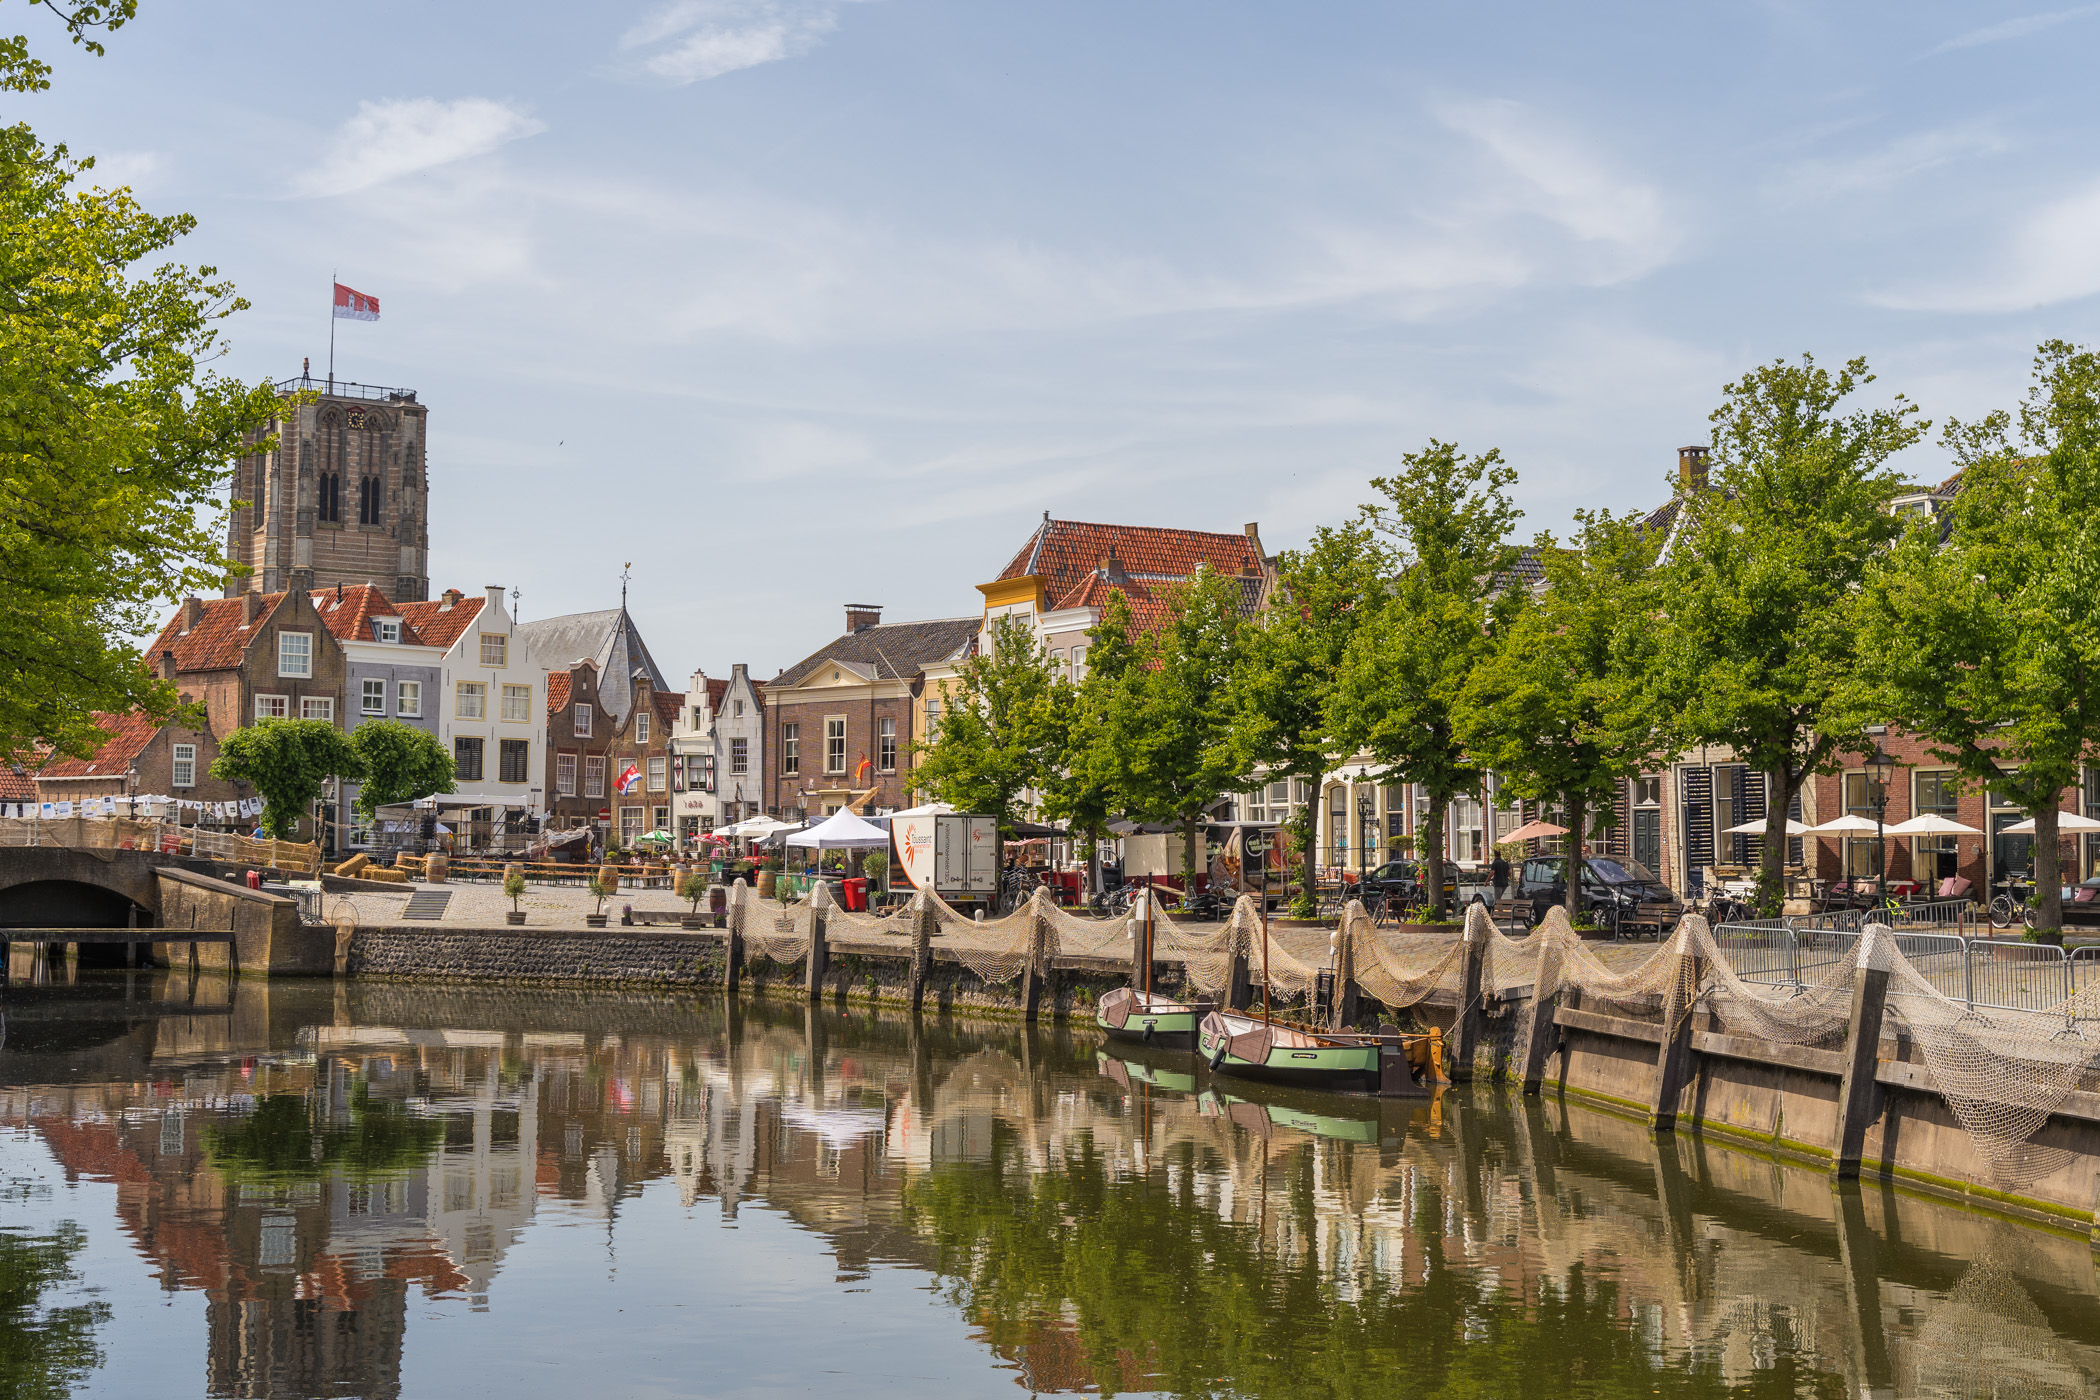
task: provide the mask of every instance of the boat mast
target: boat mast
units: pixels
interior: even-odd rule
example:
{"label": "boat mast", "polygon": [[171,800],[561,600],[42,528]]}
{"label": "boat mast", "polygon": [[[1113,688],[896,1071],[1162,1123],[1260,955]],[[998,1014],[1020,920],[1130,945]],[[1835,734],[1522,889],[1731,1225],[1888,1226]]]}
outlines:
{"label": "boat mast", "polygon": [[1152,979],[1152,968],[1154,956],[1154,926],[1153,922],[1154,894],[1152,887],[1148,886],[1145,892],[1144,973],[1143,982],[1144,1008],[1149,1010],[1151,1003]]}

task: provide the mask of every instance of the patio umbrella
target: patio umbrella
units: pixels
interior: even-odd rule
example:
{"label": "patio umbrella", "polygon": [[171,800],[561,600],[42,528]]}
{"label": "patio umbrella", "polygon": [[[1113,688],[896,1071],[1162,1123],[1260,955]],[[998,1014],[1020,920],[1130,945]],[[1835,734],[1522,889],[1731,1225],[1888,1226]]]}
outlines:
{"label": "patio umbrella", "polygon": [[753,817],[721,830],[718,834],[728,837],[740,837],[757,838],[782,830],[794,829],[793,824],[779,821],[768,816]]}
{"label": "patio umbrella", "polygon": [[[1766,823],[1763,818],[1739,824],[1724,830],[1723,834],[1763,835],[1766,830]],[[1813,829],[1789,817],[1785,822],[1787,836],[1798,836],[1806,834]]]}
{"label": "patio umbrella", "polygon": [[[2100,832],[2100,820],[2069,812],[2063,812],[2058,815],[2059,833]],[[2003,834],[2033,834],[2036,829],[2035,819],[2030,818],[2003,829]]]}
{"label": "patio umbrella", "polygon": [[1522,825],[1498,839],[1497,844],[1514,841],[1525,841],[1567,834],[1567,828],[1541,820],[1533,820]]}
{"label": "patio umbrella", "polygon": [[657,829],[643,834],[635,839],[643,841],[671,843],[675,841],[675,837],[669,832],[661,829]]}
{"label": "patio umbrella", "polygon": [[1874,834],[1879,828],[1871,818],[1849,814],[1806,829],[1809,834]]}
{"label": "patio umbrella", "polygon": [[1906,837],[1984,835],[1980,830],[1934,814],[1926,814],[1886,827],[1886,835]]}

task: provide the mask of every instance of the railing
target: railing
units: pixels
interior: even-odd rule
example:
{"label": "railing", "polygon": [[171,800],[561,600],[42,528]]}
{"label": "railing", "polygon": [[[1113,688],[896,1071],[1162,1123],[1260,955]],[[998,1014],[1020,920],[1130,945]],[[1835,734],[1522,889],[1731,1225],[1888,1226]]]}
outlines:
{"label": "railing", "polygon": [[316,391],[330,396],[389,401],[416,402],[416,391],[404,388],[364,384],[338,379],[332,380],[325,376],[306,375],[277,381],[274,386],[279,392]]}
{"label": "railing", "polygon": [[[1891,936],[1906,959],[1941,995],[1974,1009],[2037,1011],[2051,1008],[2079,991],[2100,986],[2100,946],[2082,947],[2069,954],[2058,946],[1891,928]],[[1822,981],[1830,968],[1845,962],[1862,935],[1857,930],[1811,926],[1810,921],[1796,920],[1783,927],[1734,923],[1718,926],[1713,934],[1725,960],[1743,982],[1798,990]]]}

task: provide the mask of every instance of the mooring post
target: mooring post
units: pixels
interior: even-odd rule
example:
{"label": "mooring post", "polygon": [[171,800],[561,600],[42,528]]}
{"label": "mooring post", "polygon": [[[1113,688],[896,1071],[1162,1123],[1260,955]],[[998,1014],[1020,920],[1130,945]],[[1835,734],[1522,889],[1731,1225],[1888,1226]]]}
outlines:
{"label": "mooring post", "polygon": [[912,945],[909,975],[909,1000],[911,1012],[921,1012],[931,958],[930,941],[936,917],[929,894],[923,887],[916,893],[912,909]]}
{"label": "mooring post", "polygon": [[1358,926],[1345,909],[1335,934],[1335,987],[1333,1017],[1333,1028],[1338,1030],[1354,1028],[1359,1014],[1359,988],[1355,978],[1355,939]]}
{"label": "mooring post", "polygon": [[740,877],[731,887],[728,900],[724,979],[726,991],[733,996],[739,986],[744,958],[744,940],[748,887]]}
{"label": "mooring post", "polygon": [[1554,906],[1548,913],[1537,934],[1540,944],[1534,979],[1523,1062],[1520,1068],[1522,1093],[1535,1096],[1541,1092],[1545,1063],[1558,1044],[1558,1029],[1555,1019],[1558,987],[1565,955],[1565,938],[1573,935],[1563,906]]}
{"label": "mooring post", "polygon": [[1235,948],[1232,958],[1228,982],[1225,995],[1226,1009],[1237,1011],[1246,1010],[1252,1003],[1252,989],[1250,965],[1247,949],[1243,945]]}
{"label": "mooring post", "polygon": [[808,1001],[815,1002],[821,998],[823,981],[828,968],[828,954],[826,928],[831,902],[827,885],[819,878],[812,888],[811,897],[812,912],[809,950],[806,959],[805,988]]}
{"label": "mooring post", "polygon": [[1703,964],[1694,951],[1694,927],[1703,930],[1706,922],[1698,915],[1686,915],[1680,922],[1677,938],[1677,978],[1664,997],[1664,1038],[1658,1047],[1654,1084],[1648,1120],[1650,1129],[1659,1132],[1672,1132],[1685,1085],[1689,1081],[1692,1059],[1692,1006],[1697,1000]]}
{"label": "mooring post", "polygon": [[1024,1023],[1035,1023],[1038,1019],[1045,986],[1050,974],[1048,950],[1049,919],[1036,902],[1048,897],[1038,890],[1029,903],[1031,912],[1028,940],[1028,960],[1022,975],[1022,1011]]}
{"label": "mooring post", "polygon": [[1484,1012],[1482,1005],[1482,987],[1485,955],[1493,930],[1486,907],[1477,901],[1468,907],[1464,926],[1460,1000],[1453,1029],[1452,1060],[1448,1073],[1453,1082],[1468,1082],[1473,1077],[1473,1062]]}
{"label": "mooring post", "polygon": [[1133,990],[1141,992],[1148,986],[1147,965],[1149,954],[1145,932],[1145,920],[1149,910],[1150,893],[1148,889],[1139,896],[1146,904],[1133,904],[1126,926],[1126,933],[1131,944],[1130,985]]}
{"label": "mooring post", "polygon": [[1859,949],[1837,1111],[1836,1147],[1832,1158],[1831,1175],[1840,1181],[1859,1178],[1867,1130],[1878,1115],[1880,1095],[1875,1076],[1890,972],[1887,947],[1888,928],[1870,923],[1863,932]]}

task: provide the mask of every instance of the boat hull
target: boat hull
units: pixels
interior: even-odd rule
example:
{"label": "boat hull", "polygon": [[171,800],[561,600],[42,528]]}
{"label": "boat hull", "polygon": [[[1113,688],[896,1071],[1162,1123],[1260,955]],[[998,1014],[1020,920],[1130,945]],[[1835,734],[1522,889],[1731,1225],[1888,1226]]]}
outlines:
{"label": "boat hull", "polygon": [[1376,1090],[1381,1083],[1380,1048],[1377,1043],[1308,1043],[1312,1037],[1283,1033],[1257,1057],[1233,1046],[1259,1030],[1261,1022],[1226,1020],[1214,1014],[1205,1020],[1197,1035],[1197,1052],[1215,1073],[1261,1082],[1298,1087],[1349,1090]]}
{"label": "boat hull", "polygon": [[1104,998],[1096,1013],[1097,1027],[1111,1038],[1125,1042],[1185,1049],[1193,1046],[1199,1013],[1195,1008],[1168,998],[1120,990]]}

